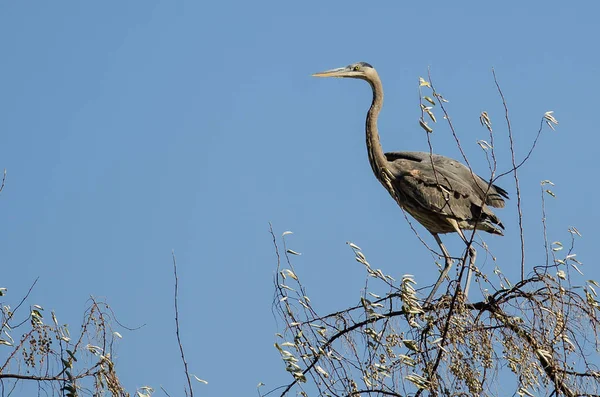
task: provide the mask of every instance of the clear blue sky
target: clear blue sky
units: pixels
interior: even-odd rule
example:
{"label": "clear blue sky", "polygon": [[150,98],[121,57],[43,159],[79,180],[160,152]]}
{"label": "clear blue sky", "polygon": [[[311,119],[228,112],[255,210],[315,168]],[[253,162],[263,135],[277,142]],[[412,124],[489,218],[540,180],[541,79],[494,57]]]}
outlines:
{"label": "clear blue sky", "polygon": [[[427,150],[426,136],[418,125],[418,79],[431,67],[436,87],[449,101],[448,106],[466,151],[477,171],[487,176],[485,159],[475,140],[488,138],[477,117],[482,110],[490,111],[500,151],[506,147],[506,133],[491,73],[494,66],[507,98],[519,157],[527,151],[544,112],[552,109],[560,123],[557,132],[545,131],[536,152],[521,173],[529,267],[543,262],[539,181],[552,179],[557,199],[548,198],[549,240],[569,241],[568,226],[576,226],[584,236],[576,251],[588,278],[600,279],[600,271],[592,265],[598,214],[595,198],[600,192],[592,174],[597,172],[597,94],[600,90],[600,57],[597,50],[599,4],[556,1],[503,2],[235,1],[144,1],[120,2],[1,2],[0,7],[0,167],[8,169],[7,186],[0,196],[1,287],[8,287],[13,305],[38,275],[40,281],[28,304],[40,303],[77,329],[88,295],[107,298],[121,321],[131,327],[148,324],[138,332],[123,332],[117,362],[127,388],[162,385],[173,395],[181,394],[184,382],[173,330],[171,249],[176,251],[179,266],[182,333],[191,372],[210,382],[196,385],[198,395],[252,396],[259,381],[272,388],[289,380],[273,344],[278,329],[271,311],[275,259],[267,222],[272,222],[277,234],[291,229],[290,246],[303,254],[295,263],[313,302],[324,312],[355,303],[364,284],[364,272],[345,243],[348,239],[361,246],[372,264],[399,278],[406,273],[414,273],[421,287],[435,280],[434,258],[418,242],[395,203],[373,177],[364,148],[364,117],[371,100],[369,86],[361,81],[311,79],[311,73],[362,60],[374,64],[383,79],[387,99],[379,122],[384,150]],[[507,209],[498,212],[507,227],[506,237],[485,236],[503,271],[516,278],[518,271],[518,230],[514,198]],[[436,153],[459,156],[448,129],[440,124],[432,136]],[[463,249],[455,235],[444,238],[453,253]],[[515,197],[512,179],[498,182]],[[501,170],[510,167],[505,151],[499,159]],[[480,259],[484,272],[492,272],[493,263]],[[433,239],[418,225],[418,231],[433,245]]]}

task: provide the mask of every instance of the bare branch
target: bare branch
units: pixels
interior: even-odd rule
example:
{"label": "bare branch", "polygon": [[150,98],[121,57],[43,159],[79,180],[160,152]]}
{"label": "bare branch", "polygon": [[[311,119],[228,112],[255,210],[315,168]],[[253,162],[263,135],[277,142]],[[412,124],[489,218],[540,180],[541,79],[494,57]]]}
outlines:
{"label": "bare branch", "polygon": [[[186,378],[189,390],[189,395],[193,397],[193,390],[187,362],[185,358],[184,350],[182,344],[180,336],[179,316],[178,303],[178,280],[176,258],[173,250],[172,252],[172,256],[174,276],[175,280],[174,295],[174,304],[175,316],[176,334],[177,340],[180,351],[185,373]],[[186,393],[187,396],[187,390]]]}
{"label": "bare branch", "polygon": [[[512,130],[507,103],[503,93],[501,89],[494,69],[492,69],[493,78],[499,94],[501,98],[505,112],[505,118],[507,126],[509,141],[509,145],[513,170],[512,170],[515,182],[517,201],[518,218],[520,234],[521,258],[521,280],[525,279],[525,248],[523,224],[523,217],[521,203],[521,197],[518,173],[518,167],[515,158],[515,150]],[[534,142],[534,147],[537,140],[537,136]]]}

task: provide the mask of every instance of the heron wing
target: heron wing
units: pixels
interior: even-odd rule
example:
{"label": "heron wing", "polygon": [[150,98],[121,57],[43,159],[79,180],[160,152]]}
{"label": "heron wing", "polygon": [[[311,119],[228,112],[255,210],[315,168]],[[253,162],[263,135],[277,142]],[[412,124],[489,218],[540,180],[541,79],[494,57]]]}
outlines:
{"label": "heron wing", "polygon": [[[484,192],[488,185],[483,179],[475,175],[475,180],[469,169],[457,161],[443,156],[420,152],[398,152],[385,154],[390,164],[390,169],[394,175],[394,188],[404,199],[408,205],[414,207],[418,211],[435,213],[462,221],[471,221],[475,219],[480,219],[484,222],[488,221],[503,227],[500,221],[483,202]],[[486,203],[492,202],[498,206],[497,200],[501,200],[504,205],[501,195],[505,190],[497,191],[493,187],[489,190],[498,197],[493,200],[486,199]]]}
{"label": "heron wing", "polygon": [[471,197],[474,203],[480,204],[485,197],[485,203],[493,207],[502,208],[505,206],[504,198],[508,198],[508,193],[496,184],[488,188],[489,183],[483,178],[473,173],[463,164],[453,159],[444,156],[422,152],[392,152],[385,154],[388,161],[398,165],[403,169],[408,166],[408,167],[418,171],[423,183],[430,185],[439,185],[453,193],[457,193],[465,197]]}

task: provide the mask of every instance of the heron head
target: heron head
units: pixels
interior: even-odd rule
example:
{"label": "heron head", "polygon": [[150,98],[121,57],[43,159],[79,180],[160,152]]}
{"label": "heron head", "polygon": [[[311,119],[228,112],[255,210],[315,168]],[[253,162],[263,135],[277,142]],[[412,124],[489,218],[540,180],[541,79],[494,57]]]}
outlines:
{"label": "heron head", "polygon": [[312,77],[331,77],[350,78],[354,78],[367,80],[372,74],[376,73],[374,68],[369,64],[365,62],[357,62],[359,63],[354,63],[345,67],[333,69],[313,74]]}

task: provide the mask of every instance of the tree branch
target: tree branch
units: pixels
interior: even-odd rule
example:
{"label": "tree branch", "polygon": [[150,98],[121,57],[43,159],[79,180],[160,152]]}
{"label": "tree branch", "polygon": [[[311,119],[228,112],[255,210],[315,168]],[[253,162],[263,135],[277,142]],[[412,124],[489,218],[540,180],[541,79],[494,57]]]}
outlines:
{"label": "tree branch", "polygon": [[172,255],[174,275],[175,280],[174,295],[175,320],[176,328],[176,334],[177,340],[181,355],[182,360],[184,367],[184,371],[187,381],[191,397],[193,397],[193,390],[189,373],[188,366],[185,356],[180,336],[179,316],[178,305],[178,280],[176,260],[175,254],[173,250]]}

